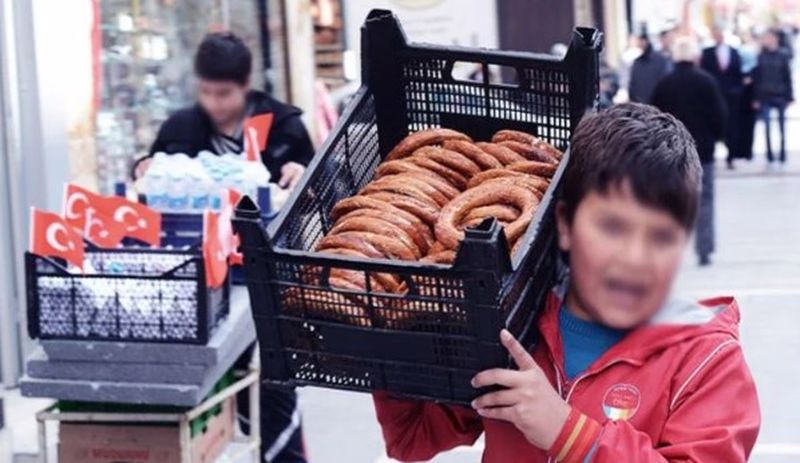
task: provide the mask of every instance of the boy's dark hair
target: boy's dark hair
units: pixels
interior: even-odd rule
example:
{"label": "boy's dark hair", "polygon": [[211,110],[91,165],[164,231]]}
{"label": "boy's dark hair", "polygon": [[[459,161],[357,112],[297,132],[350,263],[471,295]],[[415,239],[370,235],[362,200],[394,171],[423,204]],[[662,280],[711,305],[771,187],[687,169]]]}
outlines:
{"label": "boy's dark hair", "polygon": [[615,106],[601,112],[584,116],[573,135],[570,147],[570,163],[565,172],[561,198],[565,205],[566,218],[571,222],[581,200],[591,191],[606,192],[610,186],[616,186],[626,181],[630,184],[633,194],[642,203],[666,211],[688,230],[692,229],[696,216],[700,194],[702,169],[693,138],[683,124],[674,117],[651,106],[634,103],[628,103]]}
{"label": "boy's dark hair", "polygon": [[249,81],[252,63],[251,51],[240,38],[229,32],[220,32],[207,34],[197,49],[194,61],[195,74],[202,79],[216,81],[232,81],[244,86]]}

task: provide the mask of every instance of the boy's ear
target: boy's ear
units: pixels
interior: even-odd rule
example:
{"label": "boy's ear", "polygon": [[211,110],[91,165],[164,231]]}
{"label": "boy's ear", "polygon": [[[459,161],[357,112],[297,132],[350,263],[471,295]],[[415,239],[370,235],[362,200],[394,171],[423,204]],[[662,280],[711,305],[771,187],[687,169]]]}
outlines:
{"label": "boy's ear", "polygon": [[566,207],[565,202],[561,201],[556,205],[556,215],[558,235],[558,244],[561,251],[565,252],[569,252],[571,247],[570,224],[567,218]]}

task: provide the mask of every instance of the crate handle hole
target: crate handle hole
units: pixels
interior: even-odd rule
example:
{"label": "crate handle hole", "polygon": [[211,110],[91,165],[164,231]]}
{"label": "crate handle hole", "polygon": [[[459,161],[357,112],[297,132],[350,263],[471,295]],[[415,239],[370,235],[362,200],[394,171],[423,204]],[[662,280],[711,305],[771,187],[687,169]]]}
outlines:
{"label": "crate handle hole", "polygon": [[493,85],[502,85],[511,87],[524,86],[524,74],[516,67],[510,66],[467,61],[456,61],[449,64],[448,68],[449,72],[449,78],[454,82],[460,82],[474,84],[483,84],[484,80],[484,72],[488,71],[489,77],[488,82]]}

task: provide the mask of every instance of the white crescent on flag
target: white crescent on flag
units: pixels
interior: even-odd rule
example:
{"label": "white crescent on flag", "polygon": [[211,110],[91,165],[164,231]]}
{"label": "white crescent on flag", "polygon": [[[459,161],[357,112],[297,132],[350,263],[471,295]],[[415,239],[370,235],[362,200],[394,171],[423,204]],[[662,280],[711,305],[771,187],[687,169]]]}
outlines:
{"label": "white crescent on flag", "polygon": [[75,247],[74,242],[68,241],[66,244],[58,239],[59,232],[66,237],[67,235],[67,229],[62,223],[53,223],[46,229],[46,239],[49,245],[60,252],[66,252],[74,249]]}
{"label": "white crescent on flag", "polygon": [[94,214],[94,210],[90,210],[89,212],[91,219],[87,223],[85,235],[90,236],[94,236],[92,232],[95,227],[99,227],[100,229],[97,235],[102,238],[107,238],[109,235],[109,231],[102,227],[104,226],[102,221]]}
{"label": "white crescent on flag", "polygon": [[[126,230],[129,232],[139,229],[143,229],[147,228],[147,223],[145,219],[140,217],[135,209],[127,205],[123,205],[116,209],[113,216],[114,220],[122,223],[126,225]],[[124,218],[129,215],[133,216],[135,219],[132,225],[127,225],[128,223]]]}
{"label": "white crescent on flag", "polygon": [[84,204],[84,210],[89,204],[89,199],[83,192],[77,191],[69,195],[66,201],[65,208],[65,217],[70,220],[74,220],[79,219],[83,214],[75,210],[75,205],[80,203]]}

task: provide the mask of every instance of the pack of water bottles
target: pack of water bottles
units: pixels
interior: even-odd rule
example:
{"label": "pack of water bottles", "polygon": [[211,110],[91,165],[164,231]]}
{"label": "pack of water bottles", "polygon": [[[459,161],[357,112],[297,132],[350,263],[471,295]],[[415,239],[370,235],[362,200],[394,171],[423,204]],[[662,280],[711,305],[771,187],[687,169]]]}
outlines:
{"label": "pack of water bottles", "polygon": [[222,202],[223,189],[232,189],[256,199],[260,188],[269,187],[270,175],[264,164],[259,161],[248,161],[241,155],[230,153],[219,156],[207,151],[202,151],[194,159],[184,154],[174,154],[156,153],[150,166],[140,184],[140,190],[146,197],[148,206],[162,212],[177,213],[201,213],[206,209],[220,210]]}

